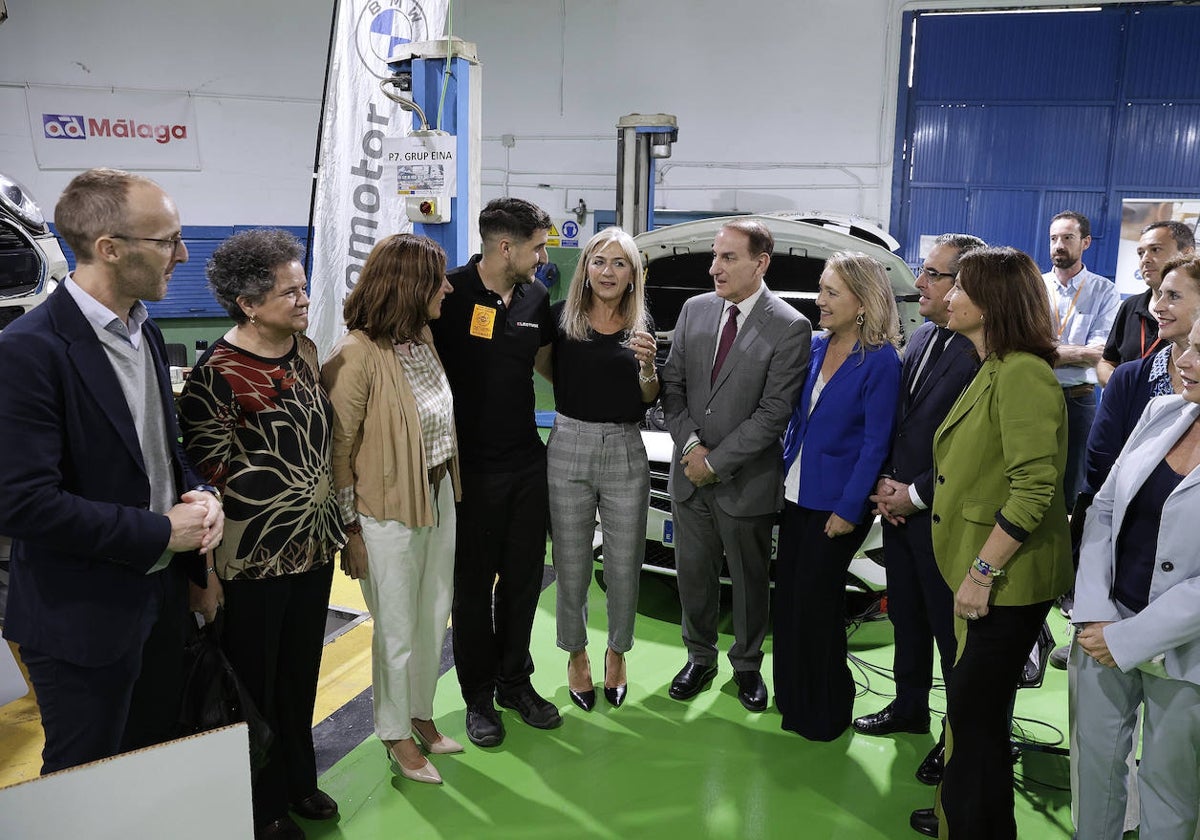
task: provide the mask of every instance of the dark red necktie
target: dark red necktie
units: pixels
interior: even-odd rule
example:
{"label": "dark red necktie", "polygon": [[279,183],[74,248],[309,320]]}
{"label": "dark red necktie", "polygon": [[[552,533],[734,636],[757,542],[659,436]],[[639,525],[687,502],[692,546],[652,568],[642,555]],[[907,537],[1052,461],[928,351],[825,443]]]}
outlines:
{"label": "dark red necktie", "polygon": [[710,382],[710,386],[715,383],[722,366],[737,336],[737,325],[738,307],[734,305],[729,307],[729,316],[723,328],[720,336]]}

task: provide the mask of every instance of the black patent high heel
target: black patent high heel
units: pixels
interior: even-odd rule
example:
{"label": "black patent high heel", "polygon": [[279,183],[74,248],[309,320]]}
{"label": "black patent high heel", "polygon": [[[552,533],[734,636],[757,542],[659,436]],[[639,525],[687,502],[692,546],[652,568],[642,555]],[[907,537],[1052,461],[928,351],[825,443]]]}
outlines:
{"label": "black patent high heel", "polygon": [[[608,703],[615,707],[620,707],[625,700],[627,693],[627,683],[613,687],[608,686],[607,682],[608,660],[607,650],[605,658],[605,678],[604,695]],[[617,655],[623,658],[623,653]]]}
{"label": "black patent high heel", "polygon": [[582,691],[577,691],[570,687],[570,658],[568,664],[568,691],[571,701],[584,711],[589,712],[594,708],[596,701],[596,694],[594,687],[590,689]]}

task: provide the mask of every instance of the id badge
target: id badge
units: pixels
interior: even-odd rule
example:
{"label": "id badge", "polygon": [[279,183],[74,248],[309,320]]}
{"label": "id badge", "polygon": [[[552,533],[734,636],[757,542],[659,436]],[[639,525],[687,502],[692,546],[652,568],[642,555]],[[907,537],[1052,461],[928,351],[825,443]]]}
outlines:
{"label": "id badge", "polygon": [[475,304],[471,318],[469,331],[471,336],[487,339],[492,338],[497,313],[497,309],[479,304]]}

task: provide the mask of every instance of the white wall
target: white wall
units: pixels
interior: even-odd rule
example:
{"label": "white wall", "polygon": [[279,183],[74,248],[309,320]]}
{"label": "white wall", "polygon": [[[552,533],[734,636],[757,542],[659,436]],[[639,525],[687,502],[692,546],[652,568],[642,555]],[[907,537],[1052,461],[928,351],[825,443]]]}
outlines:
{"label": "white wall", "polygon": [[[505,178],[505,152],[498,135],[516,136],[507,161],[510,190],[545,204],[550,211],[571,209],[582,196],[590,207],[612,208],[615,200],[616,120],[629,112],[665,112],[677,115],[680,131],[671,160],[661,162],[657,204],[673,209],[739,211],[819,207],[878,216],[887,207],[891,126],[881,123],[884,88],[891,83],[883,49],[887,0],[817,0],[739,4],[709,0],[469,0],[458,7],[454,33],[479,44],[484,71],[485,194],[501,191]],[[538,182],[566,186],[563,190],[517,189]],[[495,37],[501,30],[521,37]]]}
{"label": "white wall", "polygon": [[[477,44],[483,67],[484,200],[507,192],[537,201],[559,219],[583,197],[591,209],[615,207],[616,119],[632,111],[676,114],[681,131],[671,159],[661,163],[656,205],[672,209],[732,211],[823,208],[886,220],[889,211],[901,17],[903,10],[996,5],[983,0],[513,0],[458,0],[453,7],[453,33]],[[0,27],[0,168],[24,181],[49,209],[71,173],[38,170],[32,151],[22,85],[32,83],[193,92],[195,96],[203,171],[152,173],[180,204],[184,224],[305,224],[333,0],[212,0],[203,4],[163,0],[9,0],[10,20]],[[1023,5],[1076,5],[1078,0],[1034,0]],[[517,145],[506,151],[500,140],[513,134]]]}
{"label": "white wall", "polygon": [[208,0],[198,3],[163,0],[8,0],[9,20],[0,26],[0,169],[27,184],[48,214],[73,172],[38,170],[32,147],[23,86],[28,83],[125,90],[185,91],[194,94],[202,171],[148,173],[176,199],[184,225],[247,224],[305,224],[308,218],[312,171],[333,2],[313,0]]}

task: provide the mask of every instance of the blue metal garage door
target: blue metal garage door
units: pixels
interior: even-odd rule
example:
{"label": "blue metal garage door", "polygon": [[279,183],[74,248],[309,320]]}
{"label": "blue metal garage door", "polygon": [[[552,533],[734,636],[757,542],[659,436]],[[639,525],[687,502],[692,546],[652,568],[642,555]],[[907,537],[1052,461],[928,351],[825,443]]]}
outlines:
{"label": "blue metal garage door", "polygon": [[1049,265],[1047,233],[1049,219],[1060,210],[1073,209],[1090,216],[1094,241],[1084,260],[1091,269],[1111,277],[1116,269],[1122,200],[1128,197],[1200,197],[1200,49],[1200,7],[1139,5],[1078,12],[950,14],[908,13],[904,30],[914,41],[911,78],[907,59],[902,63],[891,223],[907,262],[918,264],[920,236],[950,231],[973,232],[993,244],[1008,244],[1030,252],[1043,268]]}

